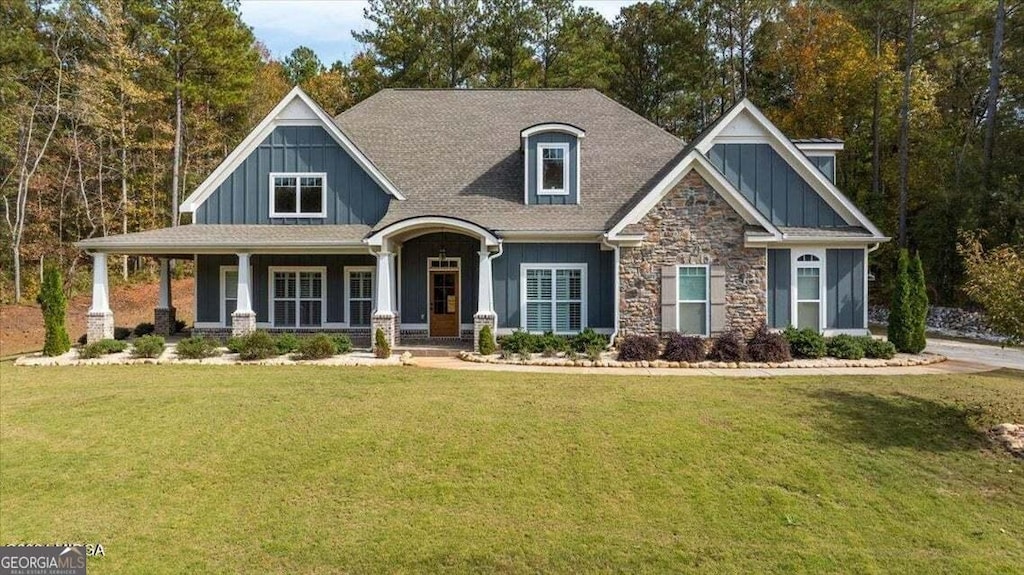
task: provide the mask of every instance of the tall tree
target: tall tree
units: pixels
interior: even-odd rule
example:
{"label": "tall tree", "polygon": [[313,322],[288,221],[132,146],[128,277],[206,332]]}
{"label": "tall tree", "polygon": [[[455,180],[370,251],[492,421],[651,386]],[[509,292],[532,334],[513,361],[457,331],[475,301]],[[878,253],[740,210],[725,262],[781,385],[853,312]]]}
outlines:
{"label": "tall tree", "polygon": [[365,31],[353,32],[353,37],[367,47],[366,51],[392,87],[422,87],[427,77],[427,66],[426,57],[428,53],[427,24],[424,0],[370,0],[364,11],[364,17],[374,25]]}
{"label": "tall tree", "polygon": [[300,85],[310,80],[326,70],[314,51],[310,48],[306,46],[299,46],[292,51],[283,61],[284,71],[289,82],[293,85]]}
{"label": "tall tree", "polygon": [[426,9],[427,34],[431,51],[428,66],[430,68],[429,81],[430,86],[453,88],[464,87],[479,75],[479,56],[477,46],[479,38],[480,17],[478,0],[430,0]]}
{"label": "tall tree", "polygon": [[550,71],[560,57],[562,46],[559,40],[565,21],[572,13],[573,9],[571,0],[532,0],[536,13],[536,21],[537,25],[534,31],[534,43],[541,74],[540,85],[545,88],[550,86]]}
{"label": "tall tree", "polygon": [[527,0],[482,0],[483,23],[482,48],[485,67],[484,82],[486,86],[500,88],[515,88],[532,87],[538,85],[539,67],[531,41],[535,35],[539,25],[539,16],[533,5]]}
{"label": "tall tree", "polygon": [[618,72],[618,62],[614,49],[612,28],[602,15],[588,7],[579,7],[565,17],[556,39],[558,50],[557,57],[548,65],[546,85],[553,87],[582,87],[595,88],[604,92],[609,91],[613,79]]}
{"label": "tall tree", "polygon": [[1000,89],[1000,81],[1002,70],[1002,56],[1006,19],[1006,13],[1005,0],[998,0],[995,12],[993,37],[989,69],[989,77],[984,129],[983,152],[983,162],[986,186],[990,183],[994,141]]}
{"label": "tall tree", "polygon": [[899,193],[898,216],[898,245],[904,249],[908,246],[907,221],[907,215],[909,199],[909,156],[910,108],[911,88],[914,63],[914,34],[916,27],[916,0],[908,0],[907,7],[907,19],[904,49],[903,87],[902,92],[900,110],[899,161]]}

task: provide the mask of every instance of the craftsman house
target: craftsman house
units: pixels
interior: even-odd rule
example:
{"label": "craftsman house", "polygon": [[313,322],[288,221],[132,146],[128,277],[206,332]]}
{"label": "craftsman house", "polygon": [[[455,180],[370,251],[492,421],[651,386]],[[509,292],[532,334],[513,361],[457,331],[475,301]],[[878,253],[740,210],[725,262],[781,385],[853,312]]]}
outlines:
{"label": "craftsman house", "polygon": [[474,338],[485,324],[502,334],[517,330],[571,334],[588,327],[610,334],[753,332],[762,322],[779,329],[791,325],[827,332],[866,333],[867,255],[886,238],[836,186],[837,154],[844,144],[832,139],[789,140],[750,101],[741,101],[692,142],[683,142],[595,90],[384,90],[332,119],[299,88],[293,89],[180,206],[192,224],[81,241],[94,260],[93,300],[88,319],[88,339],[112,337],[114,322],[107,294],[107,258],[110,253],[159,257],[163,279],[154,319],[159,331],[167,332],[175,317],[168,275],[168,259],[189,259],[195,262],[194,332],[224,334],[254,330],[347,332],[364,338],[379,326],[390,339]]}

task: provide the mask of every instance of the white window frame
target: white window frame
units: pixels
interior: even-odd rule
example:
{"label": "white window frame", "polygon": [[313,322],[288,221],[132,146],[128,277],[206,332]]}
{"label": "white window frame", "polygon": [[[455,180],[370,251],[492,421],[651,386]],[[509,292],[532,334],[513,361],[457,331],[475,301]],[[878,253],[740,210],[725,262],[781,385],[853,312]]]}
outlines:
{"label": "white window frame", "polygon": [[[588,291],[588,283],[587,278],[588,264],[584,263],[521,263],[520,268],[520,328],[527,332],[527,270],[552,270],[552,297],[550,302],[552,309],[552,323],[553,333],[560,335],[574,335],[587,329]],[[557,324],[557,288],[556,283],[558,270],[581,270],[581,314],[579,331],[555,331]],[[533,333],[544,333],[535,331]]]}
{"label": "white window frame", "polygon": [[300,330],[307,329],[324,329],[327,323],[327,303],[328,279],[326,266],[269,266],[268,271],[268,320],[270,327],[278,327],[274,315],[274,275],[278,272],[298,273],[303,272],[319,272],[321,276],[322,286],[320,299],[321,303],[321,320],[319,326],[305,326],[299,325],[299,311],[301,307],[301,301],[313,301],[312,298],[303,298],[299,297],[300,290],[299,281],[296,277],[296,326],[279,326],[284,328]]}
{"label": "white window frame", "polygon": [[[372,324],[372,311],[376,305],[376,268],[373,266],[348,266],[344,268],[344,283],[345,281],[344,295],[345,325],[352,327],[370,327]],[[371,295],[370,299],[371,305],[371,322],[365,326],[352,324],[352,319],[350,302],[352,301],[351,290],[351,274],[354,272],[362,273],[369,272],[371,279]],[[365,301],[365,298],[359,298],[360,301]]]}
{"label": "white window frame", "polygon": [[[539,196],[564,196],[570,194],[570,144],[566,142],[539,142],[537,146],[536,154],[537,158],[536,181],[536,194]],[[545,189],[543,186],[543,151],[547,149],[559,149],[563,151],[563,187],[559,189]]]}
{"label": "white window frame", "polygon": [[[826,249],[792,249],[791,254],[791,303],[790,326],[798,327],[798,303],[803,302],[810,302],[816,300],[800,300],[798,296],[798,269],[819,269],[819,307],[818,332],[823,333],[826,327],[827,309],[826,304],[827,300],[826,279]],[[802,256],[815,256],[818,261],[799,261]]]}
{"label": "white window frame", "polygon": [[[269,177],[269,217],[274,218],[327,218],[327,172],[270,172]],[[301,211],[301,178],[310,178],[312,177],[321,178],[321,211],[314,213],[305,213]],[[296,178],[295,192],[296,200],[296,212],[280,212],[276,210],[275,199],[275,178]]]}
{"label": "white window frame", "polygon": [[[685,333],[685,335],[695,335],[705,337],[710,337],[710,312],[711,308],[710,299],[710,265],[706,264],[683,264],[677,266],[676,277],[676,289],[677,293],[676,312],[676,331],[682,333],[679,320],[680,304],[689,303],[703,303],[705,307],[705,333],[693,334]],[[700,268],[704,270],[705,274],[705,299],[701,300],[684,300],[681,295],[679,287],[680,278],[682,277],[681,271],[684,269],[693,269]]]}

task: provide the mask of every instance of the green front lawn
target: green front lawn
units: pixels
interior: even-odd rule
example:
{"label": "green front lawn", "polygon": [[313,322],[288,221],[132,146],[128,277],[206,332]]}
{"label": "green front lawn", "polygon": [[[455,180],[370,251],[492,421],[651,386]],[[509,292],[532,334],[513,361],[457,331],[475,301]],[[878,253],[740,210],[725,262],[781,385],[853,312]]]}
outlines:
{"label": "green front lawn", "polygon": [[962,573],[1019,572],[1024,564],[1024,463],[990,448],[981,430],[1000,421],[1024,422],[1024,373],[1006,372],[970,376],[718,379],[454,372],[407,368],[145,366],[54,368],[18,368],[0,365],[0,543],[74,541],[104,544],[106,557],[90,561],[90,572],[481,572],[622,571]]}

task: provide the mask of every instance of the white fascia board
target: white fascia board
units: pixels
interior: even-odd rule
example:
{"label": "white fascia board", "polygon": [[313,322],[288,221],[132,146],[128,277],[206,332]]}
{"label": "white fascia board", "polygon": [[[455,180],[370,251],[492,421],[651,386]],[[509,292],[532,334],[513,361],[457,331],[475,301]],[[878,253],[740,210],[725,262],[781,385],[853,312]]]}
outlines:
{"label": "white fascia board", "polygon": [[782,238],[778,229],[752,206],[742,195],[707,159],[700,151],[692,150],[632,209],[608,232],[608,241],[634,240],[636,236],[620,236],[623,229],[627,226],[638,222],[666,196],[691,170],[696,170],[708,183],[747,223],[760,225],[772,235]]}
{"label": "white fascia board", "polygon": [[870,231],[877,241],[884,237],[881,231],[831,182],[827,178],[792,141],[788,138],[748,99],[744,99],[711,131],[706,134],[695,146],[704,154],[715,144],[718,137],[742,113],[746,113],[770,136],[769,143],[826,202],[849,223],[861,226]]}
{"label": "white fascia board", "polygon": [[[193,213],[278,126],[301,125],[318,125],[324,128],[341,147],[389,194],[400,200],[406,199],[394,185],[355,145],[340,129],[326,113],[299,86],[292,89],[242,141],[181,204],[180,209],[182,213]],[[300,113],[298,107],[294,105],[297,101],[305,104],[308,113]]]}
{"label": "white fascia board", "polygon": [[570,124],[551,122],[531,126],[521,131],[521,138],[525,139],[537,134],[549,132],[558,132],[570,134],[578,138],[584,138],[586,133],[585,130]]}
{"label": "white fascia board", "polygon": [[852,237],[818,236],[810,236],[784,237],[780,239],[769,239],[763,236],[754,236],[748,235],[745,239],[745,247],[773,247],[778,248],[808,246],[828,248],[849,248],[866,247],[888,241],[892,238],[882,237],[868,237],[864,236]]}
{"label": "white fascia board", "polygon": [[[835,152],[843,151],[845,146],[843,142],[815,142],[813,143],[794,143],[796,148],[809,155],[817,155],[814,153],[823,153],[819,155],[834,155]],[[831,154],[824,154],[824,152],[831,152]]]}

